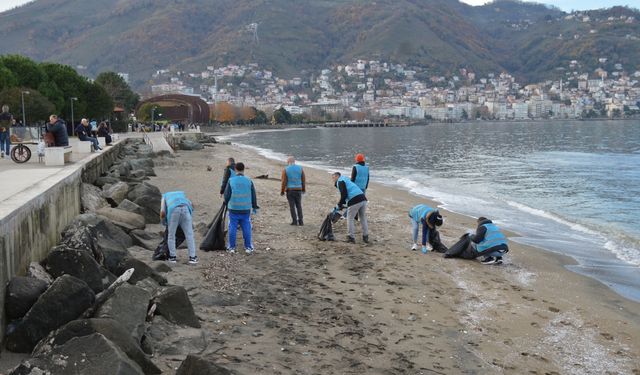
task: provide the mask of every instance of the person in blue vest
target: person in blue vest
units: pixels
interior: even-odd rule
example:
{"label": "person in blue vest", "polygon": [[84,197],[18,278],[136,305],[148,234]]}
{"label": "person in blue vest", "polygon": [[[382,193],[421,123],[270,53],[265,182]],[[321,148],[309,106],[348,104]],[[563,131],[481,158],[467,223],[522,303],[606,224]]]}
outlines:
{"label": "person in blue vest", "polygon": [[412,233],[413,243],[412,250],[415,251],[419,248],[418,241],[418,233],[421,225],[422,227],[422,253],[425,254],[432,249],[432,247],[429,240],[435,237],[437,231],[436,227],[442,225],[444,221],[438,210],[424,204],[420,204],[410,209],[409,214],[412,224]]}
{"label": "person in blue vest", "polygon": [[480,262],[486,265],[497,264],[495,265],[502,264],[504,254],[509,251],[506,237],[492,221],[484,217],[477,218],[478,226],[474,235],[470,235],[471,247],[475,252],[475,257],[482,256],[486,257]]}
{"label": "person in blue vest", "polygon": [[220,192],[221,197],[223,196],[229,179],[235,176],[236,175],[235,170],[235,162],[234,158],[228,158],[227,163],[224,170],[222,179],[221,183]]}
{"label": "person in blue vest", "polygon": [[194,239],[192,215],[193,213],[193,206],[191,202],[183,191],[174,191],[163,194],[162,198],[160,215],[163,223],[167,228],[168,234],[167,239],[169,251],[168,261],[171,263],[177,263],[176,244],[176,233],[178,226],[182,229],[188,246],[189,256],[189,264],[198,264],[198,259],[196,252],[195,239]]}
{"label": "person in blue vest", "polygon": [[365,158],[364,154],[358,153],[355,157],[356,164],[353,166],[351,174],[351,181],[355,183],[365,194],[368,187],[369,181],[369,168],[365,162]]}
{"label": "person in blue vest", "polygon": [[362,241],[369,244],[369,238],[367,218],[367,199],[363,191],[354,183],[350,179],[343,176],[337,171],[332,176],[334,184],[340,193],[340,199],[336,207],[337,210],[340,210],[347,206],[348,233],[347,242],[351,243],[355,243],[355,216],[359,215],[363,234]]}
{"label": "person in blue vest", "polygon": [[258,208],[256,194],[253,182],[248,178],[244,176],[245,167],[243,163],[235,163],[235,176],[230,178],[226,186],[224,193],[224,200],[229,212],[229,227],[228,234],[229,238],[227,251],[234,254],[236,250],[236,238],[238,223],[241,228],[243,236],[245,250],[247,254],[251,254],[255,251],[252,242],[251,223],[250,219],[251,213],[258,214]]}
{"label": "person in blue vest", "polygon": [[302,167],[295,164],[295,158],[290,155],[287,160],[288,167],[284,168],[282,173],[281,196],[286,194],[289,205],[292,221],[290,225],[296,225],[303,226],[302,196],[306,191],[305,175]]}

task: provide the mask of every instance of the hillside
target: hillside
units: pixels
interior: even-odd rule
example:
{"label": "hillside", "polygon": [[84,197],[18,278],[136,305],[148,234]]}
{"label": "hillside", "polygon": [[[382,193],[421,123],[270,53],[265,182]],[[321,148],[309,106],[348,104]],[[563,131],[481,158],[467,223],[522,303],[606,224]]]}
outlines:
{"label": "hillside", "polygon": [[[93,77],[104,69],[130,73],[135,87],[143,84],[154,70],[166,68],[202,69],[208,65],[255,62],[283,76],[295,75],[303,70],[316,69],[356,58],[376,58],[398,63],[408,63],[428,67],[435,73],[448,73],[464,67],[480,72],[507,70],[527,79],[534,80],[547,75],[572,60],[587,60],[607,53],[624,62],[626,68],[640,68],[640,50],[627,35],[640,36],[640,14],[634,11],[636,22],[624,25],[599,23],[595,12],[592,23],[565,19],[565,14],[556,9],[534,4],[503,0],[481,7],[472,7],[454,0],[380,0],[373,2],[361,0],[40,0],[0,14],[0,54],[19,53],[38,60],[49,60],[87,68],[83,73]],[[557,39],[559,34],[585,36],[580,39]],[[253,32],[251,24],[257,24],[257,34]],[[594,27],[599,32],[589,34]]]}

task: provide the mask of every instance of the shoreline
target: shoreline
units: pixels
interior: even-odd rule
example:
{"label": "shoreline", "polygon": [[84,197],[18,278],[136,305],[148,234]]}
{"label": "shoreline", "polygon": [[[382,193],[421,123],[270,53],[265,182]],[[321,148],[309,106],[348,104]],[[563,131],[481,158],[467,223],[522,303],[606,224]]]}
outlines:
{"label": "shoreline", "polygon": [[[566,270],[594,279],[629,301],[640,303],[640,293],[624,283],[624,275],[608,275],[604,269],[600,270],[594,263],[586,262],[582,263],[570,254],[564,254],[559,250],[548,249],[538,244],[527,242],[527,236],[515,229],[502,228],[508,232],[512,242],[538,249],[570,260],[563,264]],[[276,132],[301,130],[305,128],[292,128],[290,129],[281,129],[233,132],[220,136],[221,140],[235,146],[250,150],[267,159],[277,162],[284,162],[288,156],[275,151],[247,144],[235,143],[232,138],[253,133]],[[415,192],[409,187],[405,188],[396,182],[379,180],[374,182],[410,194],[419,198],[426,199],[434,206],[446,211],[468,217],[475,218],[470,214],[456,211],[446,208],[447,204],[434,197]],[[311,162],[297,161],[300,165],[329,173],[336,170],[343,172],[343,169]],[[611,254],[616,257],[616,260],[625,264],[617,267],[637,268],[637,266],[628,263],[623,259],[619,258],[617,254]],[[474,223],[470,229],[475,229],[475,221]],[[579,225],[574,223],[563,223],[568,225],[572,224]]]}
{"label": "shoreline", "polygon": [[[188,278],[194,286],[188,291],[206,330],[210,331],[214,343],[204,353],[228,367],[246,373],[337,373],[373,373],[430,372],[521,373],[525,372],[594,373],[629,373],[640,371],[634,359],[640,357],[640,304],[622,298],[600,282],[565,269],[572,259],[514,242],[503,266],[485,266],[477,262],[442,258],[439,254],[410,252],[410,227],[405,212],[415,203],[428,201],[407,192],[375,183],[369,188],[371,245],[357,244],[352,246],[341,241],[346,230],[341,222],[335,226],[337,242],[320,242],[315,238],[322,220],[338,198],[327,172],[306,166],[308,192],[303,200],[305,227],[290,227],[286,200],[280,196],[278,179],[254,179],[261,211],[254,219],[255,254],[251,256],[198,252],[202,263],[195,268],[180,264],[168,276],[170,283]],[[179,153],[174,165],[158,165],[152,182],[165,191],[179,187],[185,189],[196,205],[194,224],[208,223],[220,203],[216,188],[227,156],[246,163],[249,178],[264,174],[278,177],[284,163],[270,160],[249,149],[218,143],[212,150]],[[443,210],[446,220],[440,231],[444,244],[451,245],[466,228],[475,228],[475,219]],[[206,298],[235,300],[231,305],[211,305]],[[203,172],[210,165],[214,171]]]}

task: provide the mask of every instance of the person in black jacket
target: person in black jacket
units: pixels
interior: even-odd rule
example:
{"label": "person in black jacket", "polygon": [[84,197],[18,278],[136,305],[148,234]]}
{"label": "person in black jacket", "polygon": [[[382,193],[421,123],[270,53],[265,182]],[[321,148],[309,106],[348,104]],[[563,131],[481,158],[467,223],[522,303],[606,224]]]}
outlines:
{"label": "person in black jacket", "polygon": [[226,187],[230,178],[235,176],[236,175],[235,170],[235,162],[234,158],[229,157],[231,158],[228,158],[227,163],[224,170],[220,189],[220,194],[221,198],[224,195]]}
{"label": "person in black jacket", "polygon": [[80,124],[76,127],[75,131],[80,141],[89,141],[92,143],[93,149],[97,152],[101,151],[97,138],[91,136],[91,128],[89,123],[87,119],[83,118]]}
{"label": "person in black jacket", "polygon": [[53,134],[55,147],[64,147],[69,145],[68,135],[67,131],[66,124],[63,120],[58,118],[57,115],[51,115],[49,118],[49,122],[46,127],[46,131]]}

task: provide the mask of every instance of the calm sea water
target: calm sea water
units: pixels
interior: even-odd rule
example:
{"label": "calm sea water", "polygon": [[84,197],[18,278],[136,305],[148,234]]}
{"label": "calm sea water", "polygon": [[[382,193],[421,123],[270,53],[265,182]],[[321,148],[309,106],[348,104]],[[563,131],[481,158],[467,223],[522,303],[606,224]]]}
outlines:
{"label": "calm sea water", "polygon": [[258,148],[263,155],[282,160],[291,152],[303,163],[328,169],[349,170],[356,152],[365,153],[372,169],[372,179],[399,187],[440,202],[450,210],[474,216],[486,216],[521,235],[516,241],[541,247],[576,258],[578,264],[570,269],[596,278],[626,297],[640,301],[640,147],[640,123],[621,121],[595,122],[434,124],[408,128],[311,129],[247,134],[233,137],[232,141]]}

